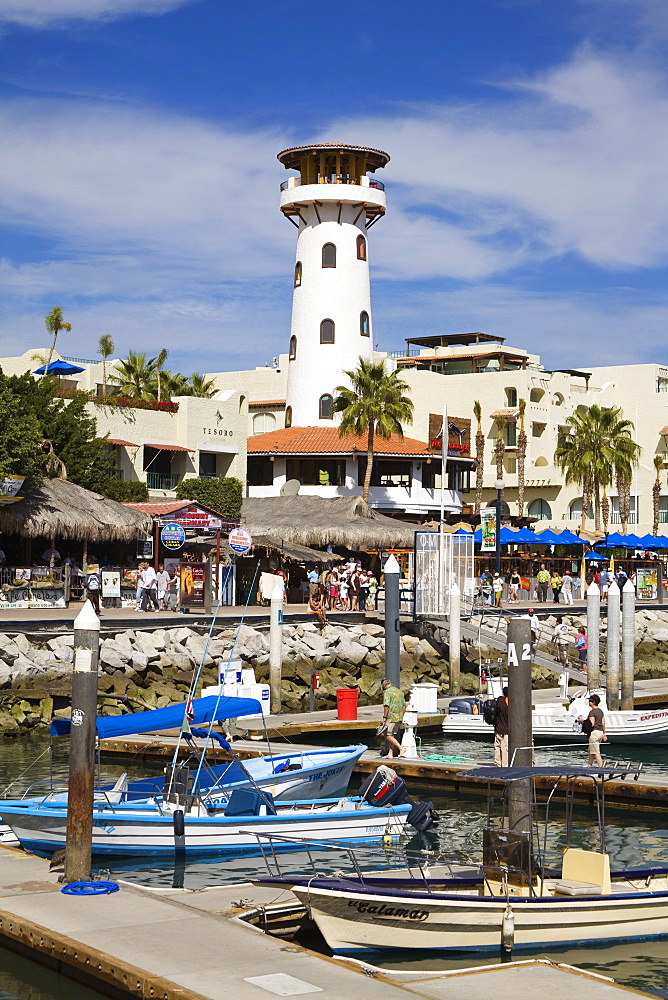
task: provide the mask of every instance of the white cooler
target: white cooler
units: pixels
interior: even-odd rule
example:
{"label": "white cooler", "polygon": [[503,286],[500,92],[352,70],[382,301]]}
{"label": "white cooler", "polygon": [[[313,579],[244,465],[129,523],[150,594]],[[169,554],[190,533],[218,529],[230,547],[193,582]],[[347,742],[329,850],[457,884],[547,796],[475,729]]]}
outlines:
{"label": "white cooler", "polygon": [[431,714],[437,714],[438,710],[437,701],[439,688],[437,684],[427,683],[419,683],[412,687],[407,708],[415,712]]}

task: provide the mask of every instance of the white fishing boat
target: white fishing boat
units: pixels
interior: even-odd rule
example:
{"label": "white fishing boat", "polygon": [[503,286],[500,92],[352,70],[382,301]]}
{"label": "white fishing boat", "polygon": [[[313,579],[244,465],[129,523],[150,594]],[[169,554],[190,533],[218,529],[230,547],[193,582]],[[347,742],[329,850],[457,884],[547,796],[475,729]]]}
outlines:
{"label": "white fishing boat", "polygon": [[[611,744],[668,744],[668,709],[651,709],[627,711],[608,710],[604,690],[586,691],[578,691],[573,698],[536,704],[532,711],[532,729],[534,740],[554,742],[587,742],[576,720],[588,717],[590,709],[588,702],[590,694],[595,693],[601,698],[600,707],[605,713],[606,733]],[[458,698],[452,700],[442,723],[443,734],[452,735],[480,735],[489,736],[494,730],[484,721],[481,698]]]}
{"label": "white fishing boat", "polygon": [[[668,936],[668,868],[641,868],[611,873],[608,853],[567,847],[563,854],[559,870],[549,869],[538,845],[527,838],[523,865],[511,864],[520,854],[492,858],[462,878],[430,871],[423,861],[418,875],[403,877],[379,873],[364,875],[355,861],[351,875],[287,877],[277,875],[257,880],[259,884],[288,886],[308,910],[331,949],[338,955],[369,951],[404,950],[470,952],[571,946]],[[512,781],[537,775],[552,776],[558,781],[591,778],[598,790],[608,779],[630,774],[625,770],[526,768],[485,768],[469,771],[466,777]],[[505,828],[497,829],[497,845],[506,843],[507,850],[518,848]]]}
{"label": "white fishing boat", "polygon": [[[255,832],[279,835],[285,840],[285,850],[303,847],[310,841],[329,841],[333,843],[389,843],[401,837],[412,813],[421,811],[413,801],[379,806],[359,798],[276,804],[270,794],[262,789],[235,789],[223,807],[203,795],[191,796],[180,769],[169,798],[116,804],[96,802],[93,809],[92,855],[156,856],[161,857],[257,853],[258,844]],[[67,811],[61,803],[0,803],[0,816],[11,828],[23,848],[48,856],[66,843]]]}

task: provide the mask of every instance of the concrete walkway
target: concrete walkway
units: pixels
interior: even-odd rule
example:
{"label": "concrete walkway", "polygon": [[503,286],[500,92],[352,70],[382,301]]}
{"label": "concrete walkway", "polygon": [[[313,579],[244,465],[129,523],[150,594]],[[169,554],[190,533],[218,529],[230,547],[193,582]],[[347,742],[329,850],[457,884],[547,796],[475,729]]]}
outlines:
{"label": "concrete walkway", "polygon": [[555,1000],[571,1000],[573,993],[584,990],[589,1000],[611,1000],[635,993],[601,978],[546,962],[515,963],[485,970],[447,974],[413,973],[399,977],[352,962],[325,958],[282,939],[272,938],[236,918],[246,909],[290,898],[290,894],[245,884],[198,891],[158,893],[125,884],[114,895],[82,897],[64,896],[46,862],[14,849],[0,848],[0,943],[94,987],[103,984],[139,998],[158,997],[169,1000],[260,1000],[269,996],[291,996],[322,992],[327,1000],[347,1000],[358,995],[366,1000],[388,1000],[412,995],[437,1000],[487,1000],[491,996],[530,1000],[541,993]]}

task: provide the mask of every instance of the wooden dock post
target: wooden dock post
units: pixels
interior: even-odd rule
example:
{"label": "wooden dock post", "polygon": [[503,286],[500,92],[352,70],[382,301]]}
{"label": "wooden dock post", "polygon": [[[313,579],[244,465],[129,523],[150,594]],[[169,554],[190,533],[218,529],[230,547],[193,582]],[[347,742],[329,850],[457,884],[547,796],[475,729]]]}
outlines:
{"label": "wooden dock post", "polygon": [[590,692],[600,687],[600,664],[599,660],[600,654],[599,638],[600,632],[600,589],[593,581],[587,591],[587,631],[588,639],[587,662],[587,687]]}
{"label": "wooden dock post", "polygon": [[278,714],[281,710],[282,653],[282,636],[283,614],[284,586],[283,579],[277,576],[277,582],[271,594],[270,601],[270,651],[269,656],[270,678],[270,709],[272,714]]}
{"label": "wooden dock post", "polygon": [[620,604],[621,592],[615,580],[613,580],[608,590],[606,657],[606,697],[608,710],[619,710],[620,630]]}
{"label": "wooden dock post", "polygon": [[90,602],[86,601],[74,624],[74,661],[73,665],[66,843],[64,882],[87,881],[91,879],[91,861],[97,702],[100,622]]}
{"label": "wooden dock post", "polygon": [[400,687],[400,615],[399,587],[400,567],[394,555],[390,555],[386,562],[383,570],[384,576],[385,604],[385,675],[395,687]]}
{"label": "wooden dock post", "polygon": [[[507,635],[508,707],[509,730],[508,757],[510,766],[532,766],[533,760],[531,658],[531,631],[529,618],[512,618],[508,620]],[[509,830],[519,833],[531,834],[531,779],[521,779],[510,783],[508,794],[508,808]]]}
{"label": "wooden dock post", "polygon": [[451,695],[458,695],[460,691],[460,655],[461,633],[461,594],[457,583],[453,583],[450,592],[449,616],[449,690]]}
{"label": "wooden dock post", "polygon": [[636,598],[635,587],[628,579],[622,590],[622,656],[621,679],[621,708],[623,710],[634,710],[634,669],[635,647],[635,602]]}

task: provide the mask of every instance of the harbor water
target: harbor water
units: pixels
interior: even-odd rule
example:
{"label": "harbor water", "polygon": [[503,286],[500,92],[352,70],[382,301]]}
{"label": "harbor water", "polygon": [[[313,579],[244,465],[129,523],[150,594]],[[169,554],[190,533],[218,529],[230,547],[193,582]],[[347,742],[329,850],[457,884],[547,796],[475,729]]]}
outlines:
{"label": "harbor water", "polygon": [[[365,868],[374,869],[397,866],[405,862],[405,852],[424,852],[421,857],[439,857],[457,863],[480,862],[482,831],[485,821],[484,800],[473,796],[457,796],[423,784],[415,793],[420,799],[431,798],[441,818],[437,830],[415,836],[400,848],[386,849],[381,846],[363,849]],[[215,859],[165,864],[147,858],[125,859],[120,863],[109,857],[96,867],[101,873],[156,889],[173,888],[193,889],[246,881],[266,870],[261,856],[223,860]],[[664,941],[540,952],[536,953],[610,977],[624,984],[668,998],[668,943]],[[638,867],[647,864],[668,864],[668,824],[663,813],[607,809],[606,844],[613,868]],[[0,794],[17,797],[35,782],[50,780],[48,736],[35,736],[0,741]],[[444,958],[435,955],[393,955],[368,957],[375,964],[398,973],[412,969],[449,970],[499,962],[499,956]],[[488,761],[492,758],[491,741],[453,740],[434,735],[422,742],[421,753]],[[597,850],[598,830],[593,809],[575,807],[572,845]],[[668,750],[626,746],[618,759],[645,764],[649,773],[668,773]],[[131,777],[161,773],[162,763],[102,763],[99,781],[113,781],[126,770]],[[537,748],[536,763],[583,763],[587,756],[584,744],[563,748]],[[560,808],[552,808],[546,843],[555,860],[566,844],[563,817]],[[56,742],[52,770],[55,785],[67,782],[67,740]],[[335,871],[348,866],[344,851],[321,852],[314,855],[319,871]],[[283,872],[308,871],[308,862],[302,852],[280,855],[280,865]],[[38,991],[19,994],[45,1000],[65,998],[66,993],[42,994]],[[355,778],[349,793],[354,794],[360,779]],[[12,988],[7,986],[5,995],[13,998]],[[44,784],[32,786],[35,795]],[[5,968],[0,950],[0,969]],[[608,747],[608,760],[615,758]],[[0,982],[0,1000],[4,998]]]}

